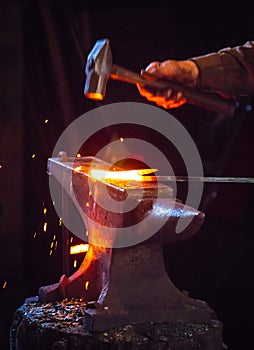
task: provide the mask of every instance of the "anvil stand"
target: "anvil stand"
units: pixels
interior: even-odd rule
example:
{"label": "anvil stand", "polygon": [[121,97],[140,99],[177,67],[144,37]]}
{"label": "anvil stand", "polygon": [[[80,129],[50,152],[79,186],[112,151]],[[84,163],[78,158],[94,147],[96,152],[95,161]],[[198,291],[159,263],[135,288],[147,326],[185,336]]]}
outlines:
{"label": "anvil stand", "polygon": [[[75,197],[83,211],[91,218],[93,223],[98,222],[104,226],[115,225],[119,227],[136,220],[141,221],[147,214],[152,215],[154,221],[161,220],[161,215],[167,216],[166,222],[160,230],[151,237],[136,245],[122,248],[103,248],[99,245],[90,244],[89,249],[83,262],[78,270],[70,277],[62,276],[59,282],[53,285],[41,287],[39,291],[39,298],[41,302],[46,302],[72,298],[82,299],[88,302],[84,320],[84,328],[90,331],[102,331],[119,326],[148,322],[167,322],[204,323],[209,324],[214,317],[214,312],[205,302],[190,298],[178,290],[171,281],[165,269],[162,250],[163,244],[185,239],[195,234],[204,221],[204,214],[193,208],[185,206],[181,203],[172,199],[170,209],[168,199],[161,199],[159,204],[154,201],[154,189],[149,189],[148,194],[131,213],[129,216],[106,212],[94,200],[93,196],[87,194],[91,192],[87,174],[72,171],[72,185],[64,183],[64,173],[70,171],[70,165],[58,159],[51,159],[49,172],[56,177],[65,189],[74,191]],[[180,233],[175,233],[175,228],[180,218],[188,220],[191,216],[192,220],[188,227]],[[121,201],[122,192],[115,187],[110,187],[111,195]],[[93,232],[95,227],[89,227],[89,223],[85,222],[88,231]],[[100,183],[96,182],[94,191],[100,187]]]}

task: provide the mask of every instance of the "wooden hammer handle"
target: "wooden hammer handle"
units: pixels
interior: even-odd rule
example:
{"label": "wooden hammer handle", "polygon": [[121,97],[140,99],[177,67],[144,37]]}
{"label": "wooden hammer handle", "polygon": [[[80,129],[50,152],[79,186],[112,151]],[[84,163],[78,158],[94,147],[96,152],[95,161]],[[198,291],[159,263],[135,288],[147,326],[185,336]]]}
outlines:
{"label": "wooden hammer handle", "polygon": [[232,116],[236,109],[236,105],[234,101],[221,98],[219,95],[212,93],[206,93],[197,89],[184,86],[178,83],[167,80],[149,80],[142,76],[136,73],[119,66],[113,64],[111,71],[110,78],[121,81],[133,84],[140,84],[148,88],[158,90],[168,89],[172,88],[174,90],[183,92],[184,97],[186,97],[188,103],[195,105],[217,113],[220,113],[226,116]]}

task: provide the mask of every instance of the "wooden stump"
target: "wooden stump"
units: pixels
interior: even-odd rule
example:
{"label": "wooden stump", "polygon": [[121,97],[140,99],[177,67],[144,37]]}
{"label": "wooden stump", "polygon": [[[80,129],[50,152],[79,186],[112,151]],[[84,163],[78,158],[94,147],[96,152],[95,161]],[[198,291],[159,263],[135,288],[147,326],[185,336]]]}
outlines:
{"label": "wooden stump", "polygon": [[112,350],[140,350],[207,350],[222,350],[223,346],[222,333],[222,324],[217,320],[212,320],[211,324],[190,324],[175,322],[132,324],[96,333],[90,333],[83,328],[83,321],[85,309],[85,303],[80,301],[66,301],[43,304],[39,303],[37,297],[25,299],[25,303],[15,312],[10,332],[10,350],[17,350]]}

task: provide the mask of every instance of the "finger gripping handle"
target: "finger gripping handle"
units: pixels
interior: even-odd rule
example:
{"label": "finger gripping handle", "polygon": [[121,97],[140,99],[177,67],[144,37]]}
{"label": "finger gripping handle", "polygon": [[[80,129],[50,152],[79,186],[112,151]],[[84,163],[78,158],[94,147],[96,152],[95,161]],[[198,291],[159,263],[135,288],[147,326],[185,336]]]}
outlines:
{"label": "finger gripping handle", "polygon": [[[151,80],[146,72],[143,77],[134,72],[128,70],[119,66],[113,65],[112,70],[110,76],[113,79],[122,81],[134,84],[140,84],[148,88],[158,90],[168,89],[172,89],[177,91],[181,91],[186,98],[188,103],[198,106],[217,113],[220,113],[226,116],[232,116],[236,110],[236,106],[235,102],[229,99],[222,99],[219,95],[212,93],[207,93],[194,88],[187,87],[182,85],[178,83],[172,82],[168,80]],[[145,79],[145,75],[147,76]]]}

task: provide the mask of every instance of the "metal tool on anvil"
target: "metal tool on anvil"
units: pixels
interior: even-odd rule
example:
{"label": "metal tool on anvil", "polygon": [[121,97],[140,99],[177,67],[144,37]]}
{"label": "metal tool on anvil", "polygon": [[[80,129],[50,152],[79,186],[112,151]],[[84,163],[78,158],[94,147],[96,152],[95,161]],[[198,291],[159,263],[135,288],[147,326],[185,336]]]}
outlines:
{"label": "metal tool on anvil", "polygon": [[157,175],[159,176],[153,175],[154,176],[149,175],[147,176],[142,176],[144,177],[144,181],[149,182],[172,182],[170,183],[177,182],[181,182],[186,183],[190,182],[201,183],[229,183],[248,184],[254,184],[254,178],[244,177],[232,177],[200,176],[171,176]]}
{"label": "metal tool on anvil", "polygon": [[[155,183],[149,183],[144,187],[142,181],[138,187],[133,186],[127,194],[136,206],[128,212],[116,212],[104,209],[97,201],[99,197],[103,197],[102,187],[106,187],[112,197],[117,201],[120,207],[126,196],[126,188],[113,183],[107,183],[99,179],[91,181],[90,171],[85,170],[92,161],[96,169],[103,168],[103,161],[92,157],[80,157],[74,165],[73,159],[49,158],[48,163],[48,171],[61,185],[73,200],[73,192],[81,209],[88,233],[89,249],[79,269],[72,275],[68,277],[63,275],[58,283],[40,288],[39,293],[40,301],[47,302],[71,298],[83,299],[88,302],[84,320],[84,327],[90,331],[102,331],[119,326],[135,323],[156,322],[164,322],[209,323],[214,316],[213,310],[204,302],[189,297],[177,289],[171,281],[165,269],[163,255],[163,245],[169,243],[186,239],[196,234],[203,222],[205,214],[174,199],[171,187]],[[100,243],[112,227],[118,228],[113,238],[116,242],[121,234],[121,228],[128,226],[133,227],[133,237],[144,237],[148,228],[145,220],[150,214],[152,223],[160,223],[162,219],[164,223],[150,238],[142,240],[137,244],[117,248],[104,246]],[[180,219],[188,221],[191,217],[190,223],[182,232],[176,233],[175,229]],[[105,230],[102,236],[98,229],[103,226]],[[144,195],[140,197],[140,187],[144,191]],[[137,230],[135,223],[139,223]],[[91,220],[84,218],[88,216]]]}
{"label": "metal tool on anvil", "polygon": [[110,44],[108,39],[102,39],[97,41],[87,58],[86,69],[86,79],[84,91],[84,95],[88,98],[102,101],[106,93],[107,83],[109,78],[120,81],[133,84],[140,84],[146,87],[154,90],[173,89],[177,91],[182,91],[187,100],[188,103],[228,116],[232,116],[236,109],[236,105],[234,101],[228,99],[224,99],[212,93],[206,93],[194,88],[189,88],[178,83],[167,80],[152,80],[147,74],[143,76],[117,65],[113,64]]}
{"label": "metal tool on anvil", "polygon": [[[187,183],[185,182],[204,183],[241,183],[243,184],[254,183],[254,178],[246,177],[235,177],[203,176],[196,176],[162,175],[149,175],[158,171],[158,169],[141,169],[137,171],[137,179],[133,178],[131,181],[127,182],[129,185],[137,183],[139,181],[144,181],[145,183],[150,182],[168,182],[172,183],[176,182],[180,182]],[[100,175],[100,179],[107,181],[115,179],[118,175],[119,172],[111,171],[105,171],[97,170]],[[127,173],[131,173],[128,170]]]}

